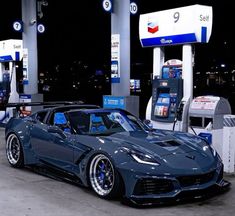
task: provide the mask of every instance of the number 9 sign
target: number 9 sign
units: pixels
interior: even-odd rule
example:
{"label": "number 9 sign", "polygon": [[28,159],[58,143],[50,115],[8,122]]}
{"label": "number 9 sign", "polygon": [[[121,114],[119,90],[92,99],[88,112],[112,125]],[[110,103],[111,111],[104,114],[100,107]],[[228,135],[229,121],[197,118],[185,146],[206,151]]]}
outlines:
{"label": "number 9 sign", "polygon": [[111,12],[112,10],[112,0],[103,0],[102,5],[103,5],[103,9],[108,12]]}

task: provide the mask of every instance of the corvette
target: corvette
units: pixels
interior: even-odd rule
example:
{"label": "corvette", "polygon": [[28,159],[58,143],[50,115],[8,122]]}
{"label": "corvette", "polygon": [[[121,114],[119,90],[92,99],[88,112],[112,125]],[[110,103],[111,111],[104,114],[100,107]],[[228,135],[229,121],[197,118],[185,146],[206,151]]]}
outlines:
{"label": "corvette", "polygon": [[102,198],[109,199],[120,197],[136,205],[150,205],[172,200],[179,200],[191,197],[200,197],[211,191],[227,188],[230,183],[223,179],[223,164],[219,156],[213,148],[207,143],[205,139],[188,133],[151,129],[147,124],[125,110],[119,109],[106,109],[91,105],[61,105],[38,111],[27,117],[21,117],[11,118],[6,125],[5,129],[6,145],[6,155],[9,163],[13,168],[32,167],[40,167],[47,168],[86,187],[90,187],[96,195]]}

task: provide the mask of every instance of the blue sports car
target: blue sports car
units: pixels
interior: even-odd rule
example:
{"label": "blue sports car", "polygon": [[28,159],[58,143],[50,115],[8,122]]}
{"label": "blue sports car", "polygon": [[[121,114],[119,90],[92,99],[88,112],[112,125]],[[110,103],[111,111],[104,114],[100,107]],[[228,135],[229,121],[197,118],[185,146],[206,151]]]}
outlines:
{"label": "blue sports car", "polygon": [[25,167],[43,167],[74,181],[84,186],[90,187],[99,197],[109,199],[116,197],[121,197],[131,203],[139,205],[150,205],[172,200],[179,200],[190,197],[200,197],[208,192],[229,187],[230,183],[223,179],[223,165],[219,156],[213,148],[208,144],[204,138],[187,133],[162,130],[153,130],[146,124],[128,112],[120,109],[105,109],[90,105],[63,105],[55,107],[46,108],[27,117],[10,119],[5,128],[6,144],[6,155],[10,165],[16,168]]}

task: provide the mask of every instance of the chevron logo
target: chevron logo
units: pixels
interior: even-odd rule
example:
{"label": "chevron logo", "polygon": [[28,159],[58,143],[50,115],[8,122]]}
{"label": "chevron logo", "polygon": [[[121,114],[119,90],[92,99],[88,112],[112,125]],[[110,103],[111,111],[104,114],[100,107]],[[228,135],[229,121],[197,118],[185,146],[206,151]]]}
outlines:
{"label": "chevron logo", "polygon": [[159,27],[157,23],[155,22],[148,22],[148,32],[152,33],[152,34],[156,33],[159,29]]}

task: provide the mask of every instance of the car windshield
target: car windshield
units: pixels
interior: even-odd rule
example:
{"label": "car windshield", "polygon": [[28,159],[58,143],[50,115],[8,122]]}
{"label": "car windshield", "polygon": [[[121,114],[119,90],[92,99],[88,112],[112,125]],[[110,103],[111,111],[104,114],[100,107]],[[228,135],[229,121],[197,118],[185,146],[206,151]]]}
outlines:
{"label": "car windshield", "polygon": [[105,135],[109,135],[113,133],[128,131],[143,131],[147,130],[146,126],[137,118],[134,116],[130,114],[120,110],[92,110],[86,110],[84,111],[72,111],[68,113],[68,117],[69,117],[71,125],[75,129],[77,133],[87,135],[95,135],[100,134]]}

